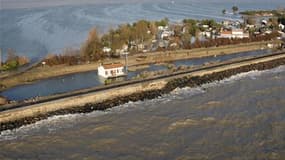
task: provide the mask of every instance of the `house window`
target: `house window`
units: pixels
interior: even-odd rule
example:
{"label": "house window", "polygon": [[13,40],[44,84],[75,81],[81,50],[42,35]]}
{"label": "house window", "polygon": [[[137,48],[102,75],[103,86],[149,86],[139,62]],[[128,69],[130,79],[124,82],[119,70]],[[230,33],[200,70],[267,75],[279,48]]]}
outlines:
{"label": "house window", "polygon": [[117,69],[117,73],[119,73],[119,69]]}
{"label": "house window", "polygon": [[108,71],[105,71],[105,75],[108,75]]}

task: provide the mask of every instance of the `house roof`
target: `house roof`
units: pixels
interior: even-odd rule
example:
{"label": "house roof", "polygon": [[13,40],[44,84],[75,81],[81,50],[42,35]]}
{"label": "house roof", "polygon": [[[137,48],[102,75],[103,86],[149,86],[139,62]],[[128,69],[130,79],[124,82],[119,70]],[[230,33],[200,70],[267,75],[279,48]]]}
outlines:
{"label": "house roof", "polygon": [[222,31],[221,34],[232,34],[232,31]]}
{"label": "house roof", "polygon": [[112,63],[108,64],[105,64],[101,65],[105,68],[103,69],[107,69],[118,68],[123,67],[125,66],[121,63]]}

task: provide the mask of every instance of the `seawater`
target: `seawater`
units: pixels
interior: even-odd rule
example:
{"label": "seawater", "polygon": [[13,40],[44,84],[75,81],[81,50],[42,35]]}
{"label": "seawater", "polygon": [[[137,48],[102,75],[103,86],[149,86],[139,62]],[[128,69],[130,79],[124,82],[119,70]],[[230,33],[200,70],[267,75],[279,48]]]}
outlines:
{"label": "seawater", "polygon": [[260,71],[253,71],[239,74],[223,80],[207,84],[194,88],[178,88],[170,93],[152,100],[130,102],[105,111],[96,111],[91,113],[56,116],[13,130],[3,131],[0,135],[0,159],[103,159],[153,159],[157,160],[206,159],[285,159],[285,151],[285,65],[270,70]]}

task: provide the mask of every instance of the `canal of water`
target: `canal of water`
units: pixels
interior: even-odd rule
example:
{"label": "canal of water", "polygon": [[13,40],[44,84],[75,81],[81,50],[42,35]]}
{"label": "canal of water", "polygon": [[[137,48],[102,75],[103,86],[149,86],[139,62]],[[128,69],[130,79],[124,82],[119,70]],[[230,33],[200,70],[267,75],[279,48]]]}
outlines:
{"label": "canal of water", "polygon": [[[93,87],[101,85],[104,85],[104,78],[97,75],[97,70],[93,71],[73,74],[46,79],[38,81],[32,84],[23,85],[14,87],[3,92],[0,95],[4,96],[11,100],[21,101],[22,100],[28,99],[39,96],[45,96],[77,90],[82,89]],[[267,54],[272,53],[271,50],[255,50],[257,51],[242,52],[234,54],[208,57],[194,59],[182,60],[171,62],[173,64],[177,67],[182,66],[195,66],[202,65],[208,62],[219,62],[231,60],[237,58],[242,58],[254,56],[259,56]],[[130,79],[136,76],[140,73],[144,71],[150,71],[165,70],[168,68],[165,66],[152,64],[150,67],[143,69],[131,72],[128,73],[127,79]]]}

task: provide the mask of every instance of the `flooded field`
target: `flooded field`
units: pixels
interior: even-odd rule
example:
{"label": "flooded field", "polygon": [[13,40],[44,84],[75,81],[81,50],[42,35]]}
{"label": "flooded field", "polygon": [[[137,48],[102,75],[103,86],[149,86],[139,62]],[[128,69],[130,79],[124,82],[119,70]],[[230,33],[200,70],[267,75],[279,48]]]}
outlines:
{"label": "flooded field", "polygon": [[172,92],[157,99],[137,102],[132,102],[116,107],[104,112],[94,112],[86,114],[55,116],[45,120],[10,131],[3,131],[0,136],[0,159],[96,159],[131,159],[179,160],[198,159],[280,159],[285,159],[285,65],[277,68],[265,71],[253,71],[236,75],[222,81],[203,85],[197,88],[185,88],[177,89]]}

